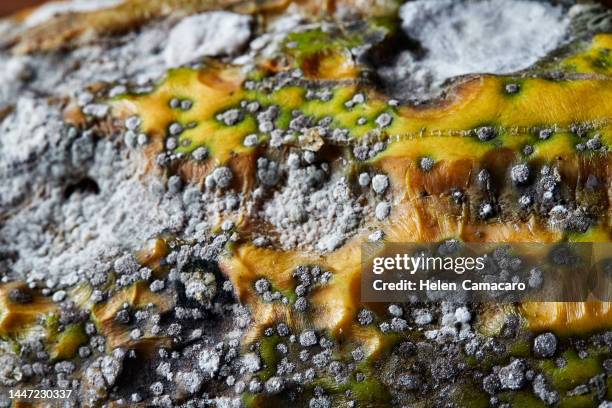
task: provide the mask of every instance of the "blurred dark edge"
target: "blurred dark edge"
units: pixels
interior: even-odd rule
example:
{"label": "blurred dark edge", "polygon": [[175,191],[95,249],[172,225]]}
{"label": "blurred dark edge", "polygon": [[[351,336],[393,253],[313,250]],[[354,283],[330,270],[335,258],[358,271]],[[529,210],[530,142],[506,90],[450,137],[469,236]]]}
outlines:
{"label": "blurred dark edge", "polygon": [[48,0],[0,0],[0,16],[4,16],[9,15],[15,12],[25,8],[41,4],[46,2]]}

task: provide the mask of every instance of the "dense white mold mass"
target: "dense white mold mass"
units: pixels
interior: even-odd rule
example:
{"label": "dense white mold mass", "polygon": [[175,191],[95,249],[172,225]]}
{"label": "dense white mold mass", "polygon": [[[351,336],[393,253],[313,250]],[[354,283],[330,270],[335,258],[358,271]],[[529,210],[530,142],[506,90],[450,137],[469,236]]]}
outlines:
{"label": "dense white mold mass", "polygon": [[168,40],[168,32],[173,23],[170,19],[143,26],[139,31],[114,38],[112,42],[101,41],[66,52],[59,55],[54,53],[17,56],[7,52],[0,52],[0,109],[10,106],[25,92],[33,90],[37,93],[59,96],[77,96],[88,85],[95,82],[122,83],[131,82],[138,85],[144,84],[162,77],[166,71],[163,50]]}
{"label": "dense white mold mass", "polygon": [[441,89],[441,85],[449,78],[472,73],[510,73],[527,68],[567,40],[570,17],[563,7],[544,2],[524,0],[493,0],[471,1],[443,0],[418,0],[405,3],[400,10],[403,32],[420,45],[422,52],[405,51],[399,54],[393,65],[379,69],[381,76],[397,90],[399,96],[405,99],[425,99],[435,96]]}
{"label": "dense white mold mass", "polygon": [[223,11],[214,11],[186,17],[173,28],[169,35],[169,40],[164,52],[165,61],[168,67],[174,67],[186,64],[204,56],[221,56],[234,54],[243,48],[251,36],[251,24],[253,19],[249,16]]}
{"label": "dense white mold mass", "polygon": [[318,188],[310,186],[307,180],[312,175],[311,168],[293,170],[289,172],[287,185],[275,192],[272,199],[264,204],[263,217],[273,225],[279,234],[279,242],[285,250],[299,247],[307,250],[332,251],[342,245],[347,238],[354,233],[361,220],[363,211],[352,194],[346,180],[341,178],[323,183]]}
{"label": "dense white mold mass", "polygon": [[[105,261],[111,260],[123,251],[134,251],[161,228],[182,222],[182,208],[178,199],[165,198],[160,194],[155,194],[138,179],[141,174],[137,164],[129,164],[110,141],[101,140],[96,143],[90,135],[85,134],[76,136],[69,150],[65,151],[60,144],[41,143],[40,148],[45,150],[45,154],[33,153],[37,163],[35,169],[30,170],[30,180],[25,180],[0,172],[0,181],[13,180],[0,188],[0,195],[10,197],[24,191],[29,195],[22,205],[13,209],[0,227],[0,252],[16,255],[15,260],[7,265],[13,276],[30,279],[48,280],[64,285],[84,280],[103,281],[108,270],[104,270]],[[88,178],[95,181],[99,189],[97,193],[76,191],[67,197],[67,179],[77,182],[81,178]]]}
{"label": "dense white mold mass", "polygon": [[[173,47],[190,52],[171,57],[170,66],[192,61],[204,55],[233,54],[245,45],[251,34],[251,17],[227,12],[214,12],[182,19],[177,26],[174,19],[153,23],[136,32],[117,38],[111,43],[101,41],[58,55],[51,54],[16,56],[0,52],[0,108],[7,108],[9,113],[0,119],[0,265],[13,278],[48,281],[50,285],[70,285],[80,281],[102,282],[116,256],[139,249],[147,239],[162,231],[184,231],[186,235],[202,237],[208,229],[207,218],[218,220],[218,213],[236,205],[227,202],[239,202],[238,194],[228,193],[218,198],[205,195],[207,204],[204,208],[199,189],[185,188],[185,195],[168,193],[157,176],[145,177],[137,151],[128,152],[121,143],[102,138],[93,131],[68,130],[62,118],[62,103],[52,103],[38,95],[74,96],[81,105],[95,98],[84,89],[86,85],[98,81],[121,84],[145,84],[165,73],[168,53]],[[84,178],[96,184],[97,192],[76,190],[68,195],[70,187]],[[185,47],[185,39],[193,40],[193,48]],[[180,32],[187,26],[197,32]]]}
{"label": "dense white mold mass", "polygon": [[7,165],[26,161],[30,155],[36,154],[43,150],[48,142],[58,142],[59,133],[62,126],[60,112],[44,101],[36,99],[34,95],[29,93],[25,93],[15,102],[14,111],[6,119],[0,122],[0,164]]}

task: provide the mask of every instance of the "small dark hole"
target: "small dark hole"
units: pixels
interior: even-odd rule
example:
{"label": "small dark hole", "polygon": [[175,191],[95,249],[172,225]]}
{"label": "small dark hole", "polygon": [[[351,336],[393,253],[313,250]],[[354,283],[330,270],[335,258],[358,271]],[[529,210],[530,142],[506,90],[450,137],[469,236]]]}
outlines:
{"label": "small dark hole", "polygon": [[73,193],[78,192],[82,194],[97,194],[101,191],[96,181],[88,177],[86,177],[81,179],[77,182],[72,184],[67,187],[64,193],[64,198],[69,198]]}

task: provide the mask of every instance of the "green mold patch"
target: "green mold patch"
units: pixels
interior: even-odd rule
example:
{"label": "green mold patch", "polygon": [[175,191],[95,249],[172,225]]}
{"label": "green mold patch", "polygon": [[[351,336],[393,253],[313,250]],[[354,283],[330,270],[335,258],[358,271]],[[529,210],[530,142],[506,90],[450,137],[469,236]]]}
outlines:
{"label": "green mold patch", "polygon": [[279,353],[276,349],[276,346],[281,342],[281,338],[275,335],[275,336],[266,337],[262,337],[260,341],[259,350],[261,358],[263,361],[265,366],[262,371],[258,374],[259,378],[263,381],[267,380],[275,374],[277,365],[280,360]]}
{"label": "green mold patch", "polygon": [[342,383],[338,383],[331,378],[326,377],[315,380],[314,385],[320,386],[332,395],[340,396],[348,391],[351,391],[351,398],[357,401],[359,405],[368,406],[386,406],[390,403],[391,399],[386,387],[372,375],[370,375],[362,381],[358,381],[352,378]]}
{"label": "green mold patch", "polygon": [[346,388],[351,391],[354,398],[361,403],[382,404],[389,403],[391,398],[386,389],[379,381],[372,377],[360,382],[353,380],[349,381]]}
{"label": "green mold patch", "polygon": [[566,69],[571,72],[582,74],[588,74],[593,73],[608,76],[612,75],[612,34],[600,34],[594,36],[587,48],[578,52],[566,59],[561,63],[561,67]]}
{"label": "green mold patch", "polygon": [[593,407],[596,403],[594,397],[590,393],[585,395],[577,396],[567,396],[562,398],[558,405],[561,408],[589,408]]}
{"label": "green mold patch", "polygon": [[539,363],[540,368],[543,372],[550,380],[553,387],[563,393],[572,389],[579,385],[587,383],[593,377],[602,372],[602,356],[595,353],[590,353],[585,359],[580,359],[574,351],[566,351],[563,355],[567,362],[565,366],[561,367],[556,367],[554,362],[549,360],[543,361]]}
{"label": "green mold patch", "polygon": [[64,329],[63,331],[58,333],[51,338],[53,342],[50,348],[50,357],[54,360],[64,360],[72,358],[76,355],[79,347],[87,343],[89,339],[82,324],[71,324]]}
{"label": "green mold patch", "polygon": [[525,358],[530,356],[531,352],[531,346],[528,340],[518,340],[511,345],[508,350],[510,355],[514,357],[520,358],[521,357]]}
{"label": "green mold patch", "polygon": [[568,242],[591,242],[595,243],[602,242],[608,242],[612,241],[612,232],[608,230],[608,229],[601,225],[598,225],[591,227],[583,233],[575,232],[571,232],[567,234],[567,238]]}
{"label": "green mold patch", "polygon": [[245,407],[250,408],[254,408],[260,406],[261,406],[262,399],[263,398],[259,395],[246,392],[242,395],[242,402]]}
{"label": "green mold patch", "polygon": [[482,391],[480,386],[474,383],[469,383],[459,388],[456,393],[457,396],[455,401],[458,407],[463,408],[485,408],[489,407],[489,395]]}
{"label": "green mold patch", "polygon": [[513,408],[544,408],[548,406],[539,399],[532,393],[529,391],[519,391],[514,393],[506,392],[499,395],[499,400],[503,402],[510,403]]}
{"label": "green mold patch", "polygon": [[294,57],[300,65],[309,58],[319,54],[323,54],[340,51],[344,49],[348,49],[364,44],[360,35],[351,36],[347,37],[338,33],[325,32],[321,27],[301,32],[290,33],[286,38],[284,44],[284,52]]}
{"label": "green mold patch", "polygon": [[341,25],[333,27],[319,27],[291,33],[286,37],[283,43],[283,53],[293,58],[299,67],[307,65],[311,59],[332,54],[346,54],[350,56],[351,49],[368,44],[372,44],[372,38],[378,38],[374,45],[392,36],[397,30],[399,21],[393,12],[366,20],[361,27],[352,27]]}
{"label": "green mold patch", "polygon": [[589,61],[594,71],[600,73],[608,75],[612,70],[612,50],[608,48],[602,49],[597,50],[596,56]]}

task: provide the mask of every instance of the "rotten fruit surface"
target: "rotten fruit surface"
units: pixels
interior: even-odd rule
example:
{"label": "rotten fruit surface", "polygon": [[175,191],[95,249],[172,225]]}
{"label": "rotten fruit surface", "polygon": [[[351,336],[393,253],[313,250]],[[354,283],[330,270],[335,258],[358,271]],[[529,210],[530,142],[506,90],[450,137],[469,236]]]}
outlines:
{"label": "rotten fruit surface", "polygon": [[[0,164],[0,388],[39,386],[72,388],[80,406],[369,406],[566,406],[608,406],[612,390],[612,314],[609,302],[465,304],[451,298],[429,303],[363,304],[360,297],[361,249],[364,242],[428,242],[539,243],[612,241],[612,81],[611,77],[612,11],[595,4],[572,5],[519,0],[412,2],[235,2],[126,0],[85,11],[62,9],[42,23],[32,24],[34,10],[7,19],[0,63]],[[444,39],[464,24],[466,39],[480,20],[495,28],[487,47],[474,46],[475,61],[455,61],[475,68],[458,77],[444,70]],[[495,58],[507,38],[530,63]],[[541,49],[521,35],[525,33],[557,41]],[[524,17],[522,28],[505,23]],[[543,12],[539,25],[527,17]],[[421,32],[415,32],[413,21],[423,21]]]}

